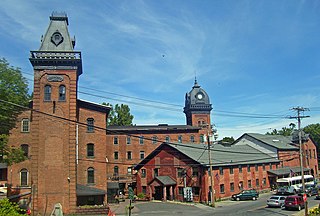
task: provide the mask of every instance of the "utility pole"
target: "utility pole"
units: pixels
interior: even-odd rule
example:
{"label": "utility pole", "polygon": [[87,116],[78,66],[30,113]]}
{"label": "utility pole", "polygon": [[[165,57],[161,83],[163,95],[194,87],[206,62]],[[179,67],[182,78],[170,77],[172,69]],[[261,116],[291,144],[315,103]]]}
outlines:
{"label": "utility pole", "polygon": [[[303,158],[304,151],[302,145],[302,138],[301,123],[301,119],[304,118],[311,117],[309,116],[300,116],[301,112],[308,111],[310,110],[307,108],[299,107],[295,107],[291,109],[297,111],[297,116],[293,117],[289,117],[292,118],[296,118],[298,121],[298,126],[299,144],[300,162],[301,175],[302,185],[302,190],[304,194],[305,192],[305,188],[304,171],[303,163],[304,157]],[[305,216],[309,215],[308,214],[308,203],[306,200],[305,207]]]}
{"label": "utility pole", "polygon": [[214,185],[213,172],[212,168],[211,153],[210,146],[211,146],[210,144],[209,133],[207,133],[208,150],[209,163],[210,173],[211,190],[210,192],[211,202],[211,206],[214,207],[215,207],[215,198]]}

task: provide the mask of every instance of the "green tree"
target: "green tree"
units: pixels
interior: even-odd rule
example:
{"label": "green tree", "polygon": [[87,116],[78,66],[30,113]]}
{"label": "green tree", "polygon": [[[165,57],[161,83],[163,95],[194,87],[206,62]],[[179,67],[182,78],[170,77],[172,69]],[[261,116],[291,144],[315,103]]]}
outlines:
{"label": "green tree", "polygon": [[5,198],[0,200],[0,216],[17,216],[24,215],[19,213],[19,212],[23,212],[22,211],[16,203],[13,203],[9,201],[9,200]]}
{"label": "green tree", "polygon": [[28,94],[28,85],[26,79],[23,77],[19,68],[15,68],[9,65],[9,63],[4,58],[0,60],[0,123],[0,162],[10,165],[13,163],[17,163],[25,160],[24,153],[20,148],[13,148],[8,146],[8,136],[11,129],[15,127],[17,120],[18,115],[24,110],[14,105],[14,104],[18,104],[22,106],[27,106],[31,97]]}
{"label": "green tree", "polygon": [[0,134],[9,134],[10,129],[15,128],[17,116],[21,113],[22,110],[16,106],[7,102],[18,104],[23,106],[27,106],[31,96],[28,95],[28,85],[26,79],[23,77],[19,68],[15,68],[9,65],[9,63],[4,58],[0,60],[0,123],[1,121],[0,128]]}
{"label": "green tree", "polygon": [[281,127],[283,128],[281,130],[273,129],[272,132],[267,132],[266,135],[276,135],[291,136],[293,131],[294,131],[295,127],[295,124],[292,123],[288,126],[290,126],[289,128],[285,127]]}
{"label": "green tree", "polygon": [[8,163],[6,164],[11,165],[14,163],[18,163],[23,161],[27,158],[24,156],[24,152],[19,148],[9,147],[8,144],[8,138],[9,136],[5,134],[0,134],[0,163]]}
{"label": "green tree", "polygon": [[230,143],[230,144],[234,142],[234,138],[232,137],[225,137],[220,141],[223,143]]}
{"label": "green tree", "polygon": [[315,141],[317,146],[319,146],[320,144],[320,124],[318,123],[316,124],[311,124],[303,128],[303,131],[308,134],[311,135],[312,139]]}
{"label": "green tree", "polygon": [[113,105],[104,102],[103,105],[107,105],[112,107],[108,117],[107,125],[126,126],[132,125],[132,123],[134,116],[130,114],[130,109],[128,105],[122,104],[121,105],[117,104],[113,107]]}

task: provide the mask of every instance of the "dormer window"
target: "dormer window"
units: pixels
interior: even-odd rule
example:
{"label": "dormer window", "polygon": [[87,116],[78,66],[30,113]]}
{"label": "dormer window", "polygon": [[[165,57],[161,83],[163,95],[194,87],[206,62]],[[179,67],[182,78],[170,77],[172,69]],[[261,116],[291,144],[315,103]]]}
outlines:
{"label": "dormer window", "polygon": [[57,46],[63,42],[63,38],[64,39],[59,31],[56,31],[56,33],[55,31],[51,37],[51,42],[56,46]]}

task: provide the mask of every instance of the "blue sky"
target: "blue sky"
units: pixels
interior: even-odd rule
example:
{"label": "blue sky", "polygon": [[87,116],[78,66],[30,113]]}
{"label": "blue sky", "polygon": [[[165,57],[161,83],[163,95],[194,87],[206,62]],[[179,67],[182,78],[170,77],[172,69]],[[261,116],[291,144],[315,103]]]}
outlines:
{"label": "blue sky", "polygon": [[[4,57],[14,66],[21,68],[26,78],[30,80],[30,89],[32,89],[32,68],[28,59],[30,50],[38,50],[40,46],[40,38],[45,32],[49,23],[49,17],[53,11],[66,12],[69,18],[69,32],[76,37],[76,50],[82,51],[83,71],[79,81],[79,98],[97,103],[108,102],[112,104],[121,103],[128,104],[134,117],[134,123],[138,125],[166,123],[171,124],[185,124],[185,116],[183,112],[185,94],[191,90],[196,75],[199,84],[209,94],[212,105],[211,123],[215,124],[220,138],[227,136],[238,137],[246,132],[265,133],[275,128],[288,127],[291,122],[296,123],[294,119],[284,118],[297,115],[290,108],[298,106],[310,108],[305,114],[311,116],[302,120],[302,126],[320,122],[320,0],[270,0],[264,1],[248,0],[150,0],[78,1],[74,0],[62,1],[2,0],[0,6],[0,57]],[[147,100],[161,102],[156,103]]]}

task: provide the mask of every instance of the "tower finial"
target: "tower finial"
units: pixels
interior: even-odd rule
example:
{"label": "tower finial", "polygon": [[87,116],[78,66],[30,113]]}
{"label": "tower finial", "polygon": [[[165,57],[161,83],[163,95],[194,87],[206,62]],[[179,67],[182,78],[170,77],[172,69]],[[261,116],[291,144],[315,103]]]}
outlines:
{"label": "tower finial", "polygon": [[197,77],[196,70],[194,71],[195,75],[195,79],[194,86],[198,86],[197,79]]}

